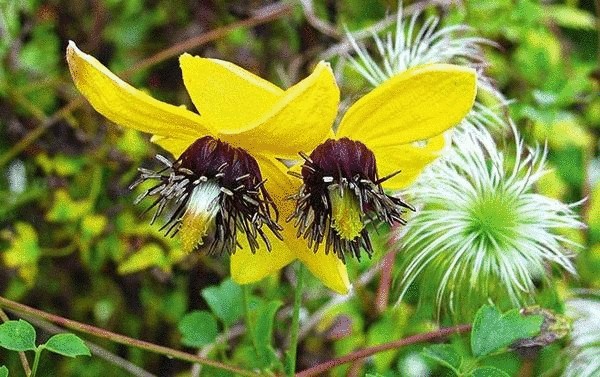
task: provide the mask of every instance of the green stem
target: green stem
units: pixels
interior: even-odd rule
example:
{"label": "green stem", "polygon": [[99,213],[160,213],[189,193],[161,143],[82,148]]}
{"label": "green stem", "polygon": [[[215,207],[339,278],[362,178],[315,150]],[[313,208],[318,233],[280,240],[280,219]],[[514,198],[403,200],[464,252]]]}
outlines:
{"label": "green stem", "polygon": [[164,355],[168,357],[177,359],[193,363],[197,363],[232,372],[236,375],[242,376],[255,377],[261,376],[259,374],[232,366],[213,360],[184,352],[115,333],[96,327],[55,315],[12,301],[0,296],[0,307],[4,307],[18,313],[25,313],[37,318],[40,318],[66,328],[109,340],[113,342]]}
{"label": "green stem", "polygon": [[299,317],[304,281],[305,268],[302,263],[298,263],[297,276],[297,282],[295,290],[293,312],[289,349],[287,355],[288,359],[287,370],[287,376],[294,376],[296,368],[296,363],[298,343],[299,325]]}
{"label": "green stem", "polygon": [[[222,361],[224,362],[228,362],[227,351],[228,345],[228,341],[226,337],[224,337],[218,342],[217,347],[217,349]],[[228,334],[230,330],[229,326],[226,324],[224,324],[223,334]]]}
{"label": "green stem", "polygon": [[29,375],[29,377],[35,377],[36,375],[42,350],[44,349],[44,347],[40,345],[35,350],[35,355],[31,372]]}

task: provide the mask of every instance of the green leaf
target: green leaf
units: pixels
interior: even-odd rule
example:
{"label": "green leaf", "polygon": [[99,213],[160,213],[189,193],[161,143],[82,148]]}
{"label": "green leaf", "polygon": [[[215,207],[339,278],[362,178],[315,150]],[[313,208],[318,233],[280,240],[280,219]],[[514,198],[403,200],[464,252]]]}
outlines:
{"label": "green leaf", "polygon": [[495,367],[489,366],[485,366],[487,367],[480,367],[473,370],[470,374],[470,376],[475,377],[509,377],[511,376],[507,373]]}
{"label": "green leaf", "polygon": [[[408,318],[406,309],[399,307],[384,312],[380,319],[371,324],[367,332],[367,346],[372,346],[392,341],[403,336]],[[373,356],[373,363],[375,367],[375,371],[382,373],[389,370],[398,353],[397,349],[384,352],[380,352]]]}
{"label": "green leaf", "polygon": [[16,351],[20,351],[35,350],[36,348],[35,344],[36,336],[36,332],[32,325],[21,319],[6,322],[0,326],[0,346],[9,350]]}
{"label": "green leaf", "polygon": [[68,192],[62,188],[54,192],[54,201],[51,209],[47,212],[46,217],[50,222],[70,222],[78,220],[86,214],[89,213],[93,205],[89,200],[76,200],[72,199]]}
{"label": "green leaf", "polygon": [[58,65],[61,61],[60,46],[60,41],[55,31],[54,26],[50,23],[42,23],[34,26],[30,40],[21,47],[20,52],[20,64],[26,69],[41,75],[46,75],[56,73]]}
{"label": "green leaf", "polygon": [[184,345],[197,348],[214,342],[218,333],[218,325],[216,320],[212,314],[206,311],[195,311],[185,315],[178,324],[178,329],[182,336],[182,340],[181,341]]}
{"label": "green leaf", "polygon": [[508,346],[516,340],[531,337],[539,334],[543,320],[542,316],[538,315],[524,316],[519,313],[517,309],[502,314],[493,306],[485,305],[478,310],[474,320],[471,336],[471,347],[474,355],[477,357],[485,356],[495,351]]}
{"label": "green leaf", "polygon": [[457,352],[454,349],[451,345],[445,344],[439,344],[427,347],[422,351],[424,356],[436,361],[446,367],[451,369],[458,374],[463,361],[462,356]]}
{"label": "green leaf", "polygon": [[562,27],[579,29],[594,30],[596,23],[593,14],[577,8],[564,5],[560,5],[547,5],[547,17],[552,19]]}
{"label": "green leaf", "polygon": [[228,326],[232,325],[243,316],[244,305],[241,287],[229,279],[224,281],[218,286],[214,286],[203,289],[201,294],[214,314]]}
{"label": "green leaf", "polygon": [[74,334],[66,333],[53,335],[44,345],[45,349],[58,354],[65,356],[74,358],[78,356],[91,356],[90,350],[85,344],[83,340]]}
{"label": "green leaf", "polygon": [[154,243],[150,243],[145,245],[139,250],[134,253],[127,259],[120,263],[118,269],[119,274],[128,274],[140,271],[155,266],[161,267],[165,266],[166,260],[163,250],[160,246]]}
{"label": "green leaf", "polygon": [[0,369],[0,377],[8,377],[9,370],[8,372],[8,370],[5,366],[1,366]]}
{"label": "green leaf", "polygon": [[258,307],[253,310],[252,316],[254,320],[253,323],[253,331],[252,333],[257,350],[260,367],[266,367],[277,361],[277,357],[274,349],[272,345],[273,329],[276,313],[283,303],[279,301],[270,301],[265,303],[261,303]]}
{"label": "green leaf", "polygon": [[34,284],[37,273],[37,267],[38,261],[41,255],[41,250],[38,241],[37,233],[34,227],[27,223],[21,222],[17,222],[14,226],[15,230],[15,234],[11,234],[7,237],[10,242],[8,249],[1,253],[0,257],[8,268],[14,268],[18,270],[21,277],[30,285]]}

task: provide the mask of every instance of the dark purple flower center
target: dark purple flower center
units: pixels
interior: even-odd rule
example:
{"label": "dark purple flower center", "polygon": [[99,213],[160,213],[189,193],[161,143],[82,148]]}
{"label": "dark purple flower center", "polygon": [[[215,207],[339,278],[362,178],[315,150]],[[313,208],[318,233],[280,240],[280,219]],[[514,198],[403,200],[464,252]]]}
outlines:
{"label": "dark purple flower center", "polygon": [[205,136],[192,143],[174,163],[157,154],[157,159],[166,166],[158,172],[140,168],[141,175],[130,189],[147,180],[158,180],[157,184],[144,192],[136,200],[136,204],[147,196],[156,196],[155,200],[147,210],[157,207],[151,223],[167,208],[171,209],[171,214],[161,230],[166,229],[166,235],[174,235],[181,231],[183,247],[187,252],[203,245],[208,245],[208,253],[234,253],[238,242],[238,231],[245,235],[252,252],[260,247],[257,239],[261,238],[270,251],[271,245],[263,229],[263,225],[267,226],[277,238],[281,238],[280,232],[281,228],[277,223],[278,212],[265,188],[260,169],[255,159],[246,151],[209,136]]}
{"label": "dark purple flower center", "polygon": [[297,177],[303,179],[303,184],[297,194],[292,197],[296,202],[296,209],[288,221],[295,220],[295,224],[298,229],[298,236],[307,239],[309,246],[316,251],[323,242],[327,254],[331,249],[340,259],[345,260],[345,255],[349,254],[359,259],[361,250],[365,250],[370,257],[374,251],[366,225],[372,223],[376,226],[383,222],[392,225],[396,223],[405,224],[405,220],[401,216],[406,208],[413,208],[398,198],[386,194],[380,184],[392,176],[379,179],[375,156],[363,143],[346,138],[336,140],[330,139],[316,147],[310,155],[300,154],[305,160],[301,172]]}

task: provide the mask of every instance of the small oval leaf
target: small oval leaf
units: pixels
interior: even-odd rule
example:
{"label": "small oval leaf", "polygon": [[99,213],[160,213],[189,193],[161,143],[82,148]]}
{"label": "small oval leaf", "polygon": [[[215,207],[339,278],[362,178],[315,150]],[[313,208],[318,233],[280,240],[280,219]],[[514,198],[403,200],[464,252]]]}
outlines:
{"label": "small oval leaf", "polygon": [[214,316],[210,313],[206,311],[195,311],[185,315],[178,324],[178,328],[182,336],[182,343],[187,346],[192,347],[200,347],[214,342],[218,333],[217,322]]}
{"label": "small oval leaf", "polygon": [[453,370],[457,374],[458,374],[463,361],[462,357],[451,345],[447,344],[438,344],[427,347],[422,351],[424,356],[436,361],[441,364]]}
{"label": "small oval leaf", "polygon": [[50,351],[61,355],[69,357],[86,356],[91,356],[90,350],[85,344],[82,339],[77,336],[73,334],[67,333],[53,335],[45,344],[45,348]]}
{"label": "small oval leaf", "polygon": [[3,367],[0,367],[0,377],[8,377],[8,370],[5,366],[1,366]]}
{"label": "small oval leaf", "polygon": [[22,351],[35,350],[36,331],[31,324],[21,319],[18,320],[8,321],[1,325],[0,326],[0,346],[9,350],[16,351]]}
{"label": "small oval leaf", "polygon": [[244,308],[243,299],[243,292],[241,287],[230,279],[224,281],[218,286],[212,286],[203,289],[201,293],[212,312],[228,326],[232,325],[242,317]]}

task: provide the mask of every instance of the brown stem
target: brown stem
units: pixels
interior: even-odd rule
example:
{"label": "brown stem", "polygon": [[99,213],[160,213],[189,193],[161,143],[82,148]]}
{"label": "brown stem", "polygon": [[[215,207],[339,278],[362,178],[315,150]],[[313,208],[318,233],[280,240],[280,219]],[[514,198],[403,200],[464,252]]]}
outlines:
{"label": "brown stem", "polygon": [[48,321],[66,328],[102,338],[107,339],[113,342],[130,346],[185,361],[207,365],[220,369],[227,370],[241,376],[246,376],[255,377],[260,375],[250,371],[245,370],[202,357],[144,341],[132,338],[89,325],[71,320],[55,315],[12,301],[0,296],[0,305],[13,311],[20,313],[25,313]]}
{"label": "brown stem", "polygon": [[[86,340],[85,343],[93,355],[99,357],[131,374],[132,376],[139,377],[156,377],[155,375],[146,371],[125,359],[113,353],[112,353],[96,344]],[[21,313],[18,315],[38,328],[39,328],[50,334],[57,334],[66,332],[63,328],[54,325],[45,320]]]}
{"label": "brown stem", "polygon": [[454,334],[460,334],[468,332],[472,329],[470,324],[463,324],[455,326],[444,328],[434,331],[422,334],[413,335],[406,338],[362,349],[351,353],[344,356],[333,359],[317,365],[296,374],[296,377],[306,377],[316,375],[343,364],[368,357],[377,353],[390,350],[417,343],[419,343],[441,338]]}
{"label": "brown stem", "polygon": [[81,97],[77,97],[69,102],[69,103],[56,112],[50,117],[44,120],[33,130],[27,134],[28,135],[18,142],[8,151],[4,155],[0,156],[0,167],[3,166],[15,157],[36,140],[49,128],[72,112],[78,107],[84,103],[83,98]]}
{"label": "brown stem", "polygon": [[392,246],[392,250],[386,254],[381,263],[382,263],[381,274],[378,288],[376,294],[375,304],[377,313],[380,314],[384,312],[387,308],[389,299],[389,293],[391,285],[392,277],[392,271],[394,264],[395,259],[397,252],[397,248]]}
{"label": "brown stem", "polygon": [[289,3],[283,1],[276,4],[267,6],[263,12],[258,11],[256,16],[219,28],[181,42],[137,63],[130,68],[122,72],[122,76],[127,76],[133,73],[149,67],[163,61],[194,49],[213,40],[221,38],[236,29],[246,27],[252,27],[269,22],[291,13],[292,7]]}
{"label": "brown stem", "polygon": [[[21,363],[26,376],[29,376],[31,373],[31,369],[26,356],[24,352],[20,351],[22,352],[18,352]],[[10,319],[2,309],[0,307],[0,319],[4,322],[8,322]]]}

